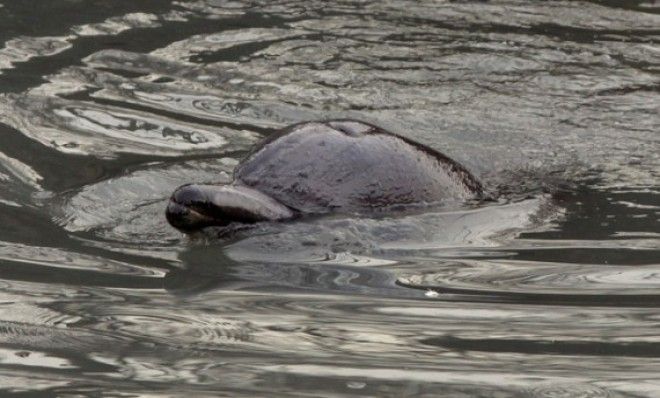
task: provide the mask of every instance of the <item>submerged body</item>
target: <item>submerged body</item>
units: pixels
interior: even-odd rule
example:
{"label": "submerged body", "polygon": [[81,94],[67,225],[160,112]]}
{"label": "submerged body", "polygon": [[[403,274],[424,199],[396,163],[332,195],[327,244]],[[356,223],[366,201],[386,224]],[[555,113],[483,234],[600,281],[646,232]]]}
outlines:
{"label": "submerged body", "polygon": [[175,191],[168,205],[167,218],[173,226],[182,230],[193,230],[214,225],[227,225],[233,222],[249,223],[290,219],[303,214],[320,214],[329,212],[366,213],[388,208],[464,201],[478,197],[483,193],[481,185],[464,167],[433,149],[365,123],[351,120],[310,122],[294,125],[264,140],[235,170],[233,183],[224,185],[184,185]]}

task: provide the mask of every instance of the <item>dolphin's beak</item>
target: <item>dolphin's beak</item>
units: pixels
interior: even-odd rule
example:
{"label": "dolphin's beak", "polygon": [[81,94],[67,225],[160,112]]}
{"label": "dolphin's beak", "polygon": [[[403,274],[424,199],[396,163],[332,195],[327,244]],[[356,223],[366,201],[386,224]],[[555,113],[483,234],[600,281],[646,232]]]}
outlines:
{"label": "dolphin's beak", "polygon": [[213,225],[227,225],[229,222],[222,224],[211,215],[206,213],[212,205],[205,194],[205,192],[194,185],[185,185],[178,188],[172,195],[167,206],[166,213],[166,218],[171,225],[176,228],[185,231],[190,231],[199,229]]}
{"label": "dolphin's beak", "polygon": [[270,197],[254,189],[248,187],[235,185],[202,185],[188,184],[180,187],[175,190],[170,199],[166,211],[166,217],[169,223],[174,227],[185,232],[190,232],[210,226],[226,226],[232,223],[254,223],[262,221],[272,221],[292,218],[295,214],[292,210]]}

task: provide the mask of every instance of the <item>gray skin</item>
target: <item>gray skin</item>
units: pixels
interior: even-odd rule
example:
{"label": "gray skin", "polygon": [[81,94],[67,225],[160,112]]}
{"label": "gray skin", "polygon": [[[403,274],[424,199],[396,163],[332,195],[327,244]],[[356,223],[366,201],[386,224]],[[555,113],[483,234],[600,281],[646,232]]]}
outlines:
{"label": "gray skin", "polygon": [[431,148],[363,122],[348,120],[333,120],[320,122],[309,122],[293,125],[265,139],[239,164],[234,173],[234,182],[224,185],[183,185],[174,192],[167,207],[166,216],[171,225],[187,233],[209,226],[224,226],[234,223],[251,223],[292,219],[302,215],[334,212],[345,213],[371,213],[414,206],[464,202],[468,200],[481,198],[483,194],[482,184],[461,165]]}

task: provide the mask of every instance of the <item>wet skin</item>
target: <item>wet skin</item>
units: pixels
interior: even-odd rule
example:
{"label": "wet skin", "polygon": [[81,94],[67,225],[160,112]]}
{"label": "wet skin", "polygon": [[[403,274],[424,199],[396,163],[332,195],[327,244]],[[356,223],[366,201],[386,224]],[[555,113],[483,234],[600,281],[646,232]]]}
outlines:
{"label": "wet skin", "polygon": [[233,222],[252,223],[263,221],[270,221],[293,218],[296,213],[280,203],[256,190],[237,185],[202,185],[189,184],[180,187],[175,191],[170,199],[166,212],[167,219],[172,226],[181,230],[195,230],[210,226],[224,226]]}
{"label": "wet skin", "polygon": [[333,120],[320,122],[309,122],[293,125],[265,139],[236,167],[233,183],[222,185],[183,185],[173,192],[165,215],[172,226],[186,232],[194,231],[209,226],[225,226],[232,223],[250,223],[291,219],[301,215],[333,212],[352,213],[366,213],[389,208],[465,201],[478,198],[483,194],[482,186],[477,179],[458,163],[431,148],[366,123],[348,120]]}

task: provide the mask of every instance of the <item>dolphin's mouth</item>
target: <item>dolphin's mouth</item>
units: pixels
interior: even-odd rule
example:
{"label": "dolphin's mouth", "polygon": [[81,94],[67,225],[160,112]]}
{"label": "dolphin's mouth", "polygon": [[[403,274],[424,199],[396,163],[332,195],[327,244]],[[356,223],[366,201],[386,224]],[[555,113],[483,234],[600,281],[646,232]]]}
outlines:
{"label": "dolphin's mouth", "polygon": [[272,221],[291,218],[295,215],[292,210],[264,194],[248,187],[232,185],[220,185],[216,186],[188,184],[180,187],[171,195],[166,211],[166,217],[169,223],[174,227],[185,232],[189,232],[211,226],[227,226],[233,223],[251,224],[262,221]]}
{"label": "dolphin's mouth", "polygon": [[207,201],[196,203],[192,201],[185,203],[178,201],[175,195],[172,195],[167,206],[166,213],[166,217],[169,223],[176,228],[185,231],[197,230],[209,226],[221,226],[230,224],[228,220],[223,220],[213,216],[209,210],[214,205]]}

